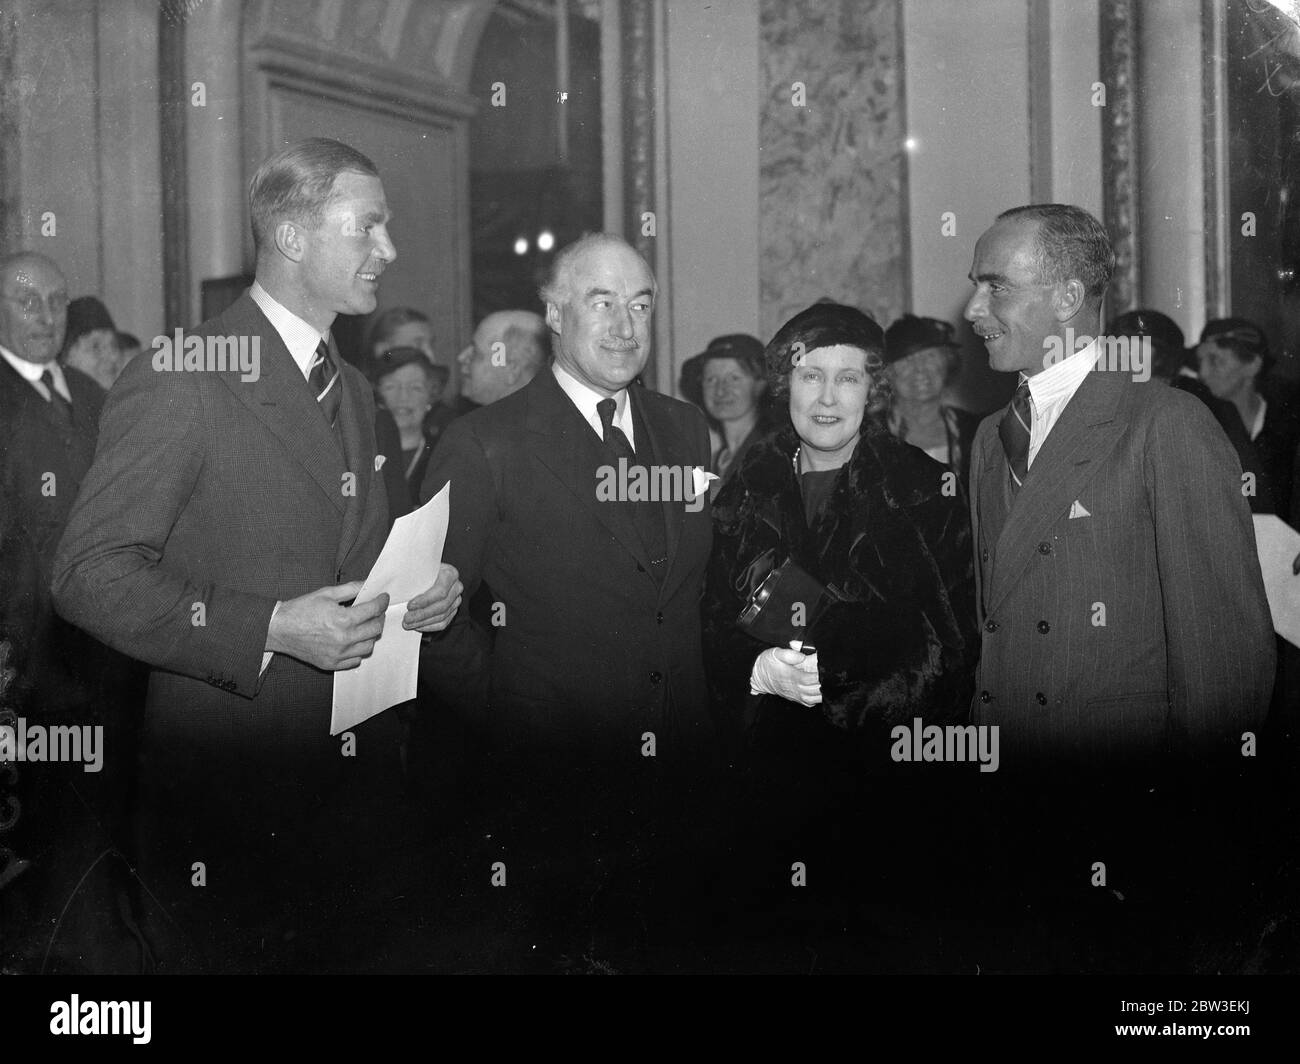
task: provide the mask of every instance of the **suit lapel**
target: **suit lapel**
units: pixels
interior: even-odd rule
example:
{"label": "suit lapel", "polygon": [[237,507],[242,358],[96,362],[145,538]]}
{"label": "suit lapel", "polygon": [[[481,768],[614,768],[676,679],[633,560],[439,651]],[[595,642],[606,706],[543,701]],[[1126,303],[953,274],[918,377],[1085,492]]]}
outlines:
{"label": "suit lapel", "polygon": [[[660,466],[683,468],[683,476],[689,476],[692,466],[681,434],[675,431],[667,412],[648,402],[643,388],[631,386],[628,394],[649,437],[649,450],[638,452]],[[662,499],[661,504],[666,530],[667,563],[663,581],[664,592],[668,591],[676,569],[675,561],[683,530],[686,500]]]}
{"label": "suit lapel", "polygon": [[257,381],[243,381],[237,373],[221,374],[221,378],[251,413],[279,438],[289,454],[300,463],[341,514],[346,511],[351,500],[343,495],[343,474],[348,471],[334,435],[297,366],[278,333],[246,292],[211,329],[211,335],[251,336],[260,339],[260,372]]}
{"label": "suit lapel", "polygon": [[[373,442],[375,411],[375,399],[368,382],[339,356],[331,338],[331,352],[342,374],[341,381],[344,387],[343,400],[339,416],[339,428],[348,469],[356,474],[356,495],[347,499],[337,561],[341,568],[363,532],[368,505],[368,498],[372,483],[382,486],[382,480],[374,475],[374,464],[377,447]],[[387,498],[382,491],[381,496],[386,506]]]}
{"label": "suit lapel", "polygon": [[[40,394],[34,385],[23,377],[4,359],[0,358],[0,369],[4,375],[5,386],[12,392],[19,415],[39,420],[50,432],[61,434],[67,432],[67,426],[54,412],[53,404]],[[88,431],[93,435],[96,426],[87,424],[88,411],[83,404],[78,404],[75,392],[71,406],[72,411],[73,427],[80,431]],[[68,382],[69,392],[73,391],[70,375],[65,369],[65,378]]]}
{"label": "suit lapel", "polygon": [[1050,538],[1051,527],[1069,512],[1072,502],[1083,494],[1087,485],[1103,466],[1127,425],[1117,409],[1127,379],[1121,374],[1095,370],[1089,373],[1066,407],[1035,458],[1029,474],[1006,515],[1006,520],[997,539],[988,613],[993,613],[1031,561],[1034,544]]}
{"label": "suit lapel", "polygon": [[650,561],[626,507],[603,503],[596,498],[596,470],[605,461],[594,431],[560,387],[548,367],[538,373],[528,388],[527,428],[535,438],[534,455],[576,498],[581,506],[613,535],[649,574]]}

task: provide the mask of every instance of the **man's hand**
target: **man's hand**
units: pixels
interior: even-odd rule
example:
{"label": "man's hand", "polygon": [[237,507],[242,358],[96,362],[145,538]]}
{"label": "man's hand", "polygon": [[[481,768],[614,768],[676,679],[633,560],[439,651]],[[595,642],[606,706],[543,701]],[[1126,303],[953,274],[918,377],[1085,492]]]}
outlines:
{"label": "man's hand", "polygon": [[464,588],[458,578],[458,571],[450,564],[442,564],[436,581],[430,589],[408,601],[408,609],[401,622],[406,630],[418,630],[422,632],[436,632],[445,629],[451,622],[460,604]]}
{"label": "man's hand", "polygon": [[370,655],[382,632],[389,597],[385,593],[363,604],[346,607],[340,604],[356,597],[363,585],[361,581],[356,581],[342,585],[321,588],[298,598],[282,602],[272,618],[267,635],[266,650],[285,654],[329,672],[354,668]]}

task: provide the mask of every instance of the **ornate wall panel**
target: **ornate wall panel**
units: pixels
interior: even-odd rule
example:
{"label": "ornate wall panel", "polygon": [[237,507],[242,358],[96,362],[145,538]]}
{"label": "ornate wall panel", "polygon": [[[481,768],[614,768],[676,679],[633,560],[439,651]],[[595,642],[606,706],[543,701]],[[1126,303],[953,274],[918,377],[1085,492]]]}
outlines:
{"label": "ornate wall panel", "polygon": [[[885,323],[902,313],[908,303],[907,282],[903,90],[899,0],[763,0],[761,17],[763,80],[765,88],[760,127],[760,282],[764,339],[796,311],[824,295],[863,308]],[[805,106],[795,106],[799,84],[803,86]]]}

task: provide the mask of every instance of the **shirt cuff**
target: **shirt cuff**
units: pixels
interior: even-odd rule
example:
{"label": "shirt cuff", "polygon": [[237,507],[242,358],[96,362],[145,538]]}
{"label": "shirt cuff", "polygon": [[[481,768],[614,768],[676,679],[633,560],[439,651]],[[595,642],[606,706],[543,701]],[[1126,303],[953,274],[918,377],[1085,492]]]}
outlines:
{"label": "shirt cuff", "polygon": [[[273,656],[273,652],[267,650],[263,656],[262,664],[259,673],[259,678],[264,674]],[[269,624],[274,618],[282,603],[277,601],[272,613],[268,622],[268,641],[269,639]]]}

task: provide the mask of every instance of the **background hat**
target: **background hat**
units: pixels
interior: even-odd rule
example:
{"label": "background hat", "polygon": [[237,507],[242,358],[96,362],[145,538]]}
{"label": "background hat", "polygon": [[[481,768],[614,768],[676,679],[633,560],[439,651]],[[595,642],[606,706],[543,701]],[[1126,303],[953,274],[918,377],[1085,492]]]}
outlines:
{"label": "background hat", "polygon": [[1218,341],[1234,348],[1242,357],[1249,359],[1259,357],[1267,361],[1270,357],[1269,347],[1266,336],[1258,326],[1246,319],[1238,317],[1209,320],[1202,331],[1199,343],[1210,341]]}
{"label": "background hat", "polygon": [[95,296],[83,296],[73,300],[68,304],[66,319],[65,348],[69,348],[84,335],[102,329],[106,329],[116,333],[116,327],[105,305]]}
{"label": "background hat", "polygon": [[954,338],[955,330],[949,322],[932,318],[905,314],[886,329],[884,360],[891,364],[922,349],[947,347],[959,349],[960,345]]}
{"label": "background hat", "polygon": [[1182,367],[1188,364],[1188,354],[1183,331],[1173,320],[1163,313],[1149,309],[1137,309],[1123,313],[1112,320],[1107,329],[1108,335],[1115,337],[1123,336],[1150,337],[1155,363],[1151,370],[1157,377],[1170,378],[1176,375]]}
{"label": "background hat", "polygon": [[709,360],[715,358],[732,358],[745,365],[755,377],[762,377],[764,366],[763,360],[764,346],[758,339],[748,334],[730,334],[710,339],[705,351],[696,356],[701,373]]}
{"label": "background hat", "polygon": [[687,359],[681,366],[679,381],[679,387],[684,397],[692,404],[703,409],[703,391],[702,380],[705,355],[700,354]]}
{"label": "background hat", "polygon": [[395,347],[377,356],[373,356],[368,360],[367,374],[373,385],[377,385],[384,377],[405,366],[415,364],[433,369],[433,365],[422,350],[412,347]]}

